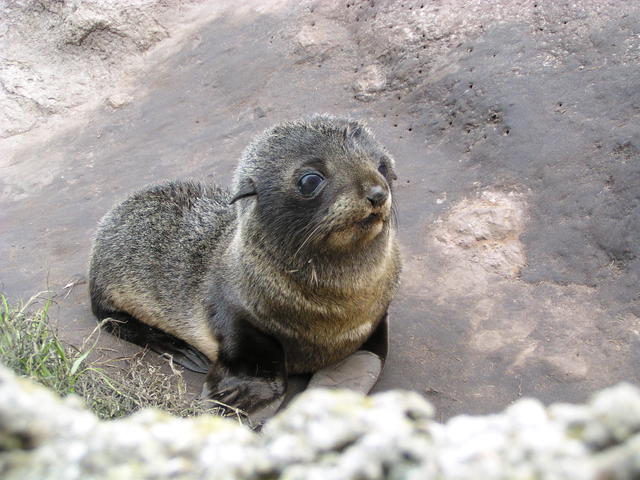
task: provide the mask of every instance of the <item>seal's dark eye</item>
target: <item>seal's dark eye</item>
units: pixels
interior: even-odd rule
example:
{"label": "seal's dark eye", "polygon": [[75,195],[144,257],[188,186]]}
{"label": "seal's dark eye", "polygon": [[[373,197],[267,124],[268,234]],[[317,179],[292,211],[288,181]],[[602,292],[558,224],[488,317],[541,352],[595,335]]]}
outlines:
{"label": "seal's dark eye", "polygon": [[298,183],[298,187],[300,191],[303,195],[309,195],[313,194],[322,183],[324,179],[320,174],[316,173],[310,173],[301,177]]}
{"label": "seal's dark eye", "polygon": [[385,177],[387,177],[388,173],[388,168],[386,164],[385,163],[381,163],[378,168],[378,171]]}

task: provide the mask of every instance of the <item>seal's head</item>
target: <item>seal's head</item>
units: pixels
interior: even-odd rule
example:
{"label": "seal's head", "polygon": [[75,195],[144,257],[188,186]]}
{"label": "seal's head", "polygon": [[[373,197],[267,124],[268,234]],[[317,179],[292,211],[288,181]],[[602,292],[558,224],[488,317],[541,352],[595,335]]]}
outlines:
{"label": "seal's head", "polygon": [[287,251],[294,256],[305,249],[332,254],[350,253],[377,244],[385,244],[392,225],[393,199],[394,161],[363,124],[352,120],[324,115],[317,115],[308,119],[280,124],[265,132],[248,147],[235,173],[233,185],[233,203],[243,198],[248,199],[237,202],[241,228],[251,230],[261,244]]}

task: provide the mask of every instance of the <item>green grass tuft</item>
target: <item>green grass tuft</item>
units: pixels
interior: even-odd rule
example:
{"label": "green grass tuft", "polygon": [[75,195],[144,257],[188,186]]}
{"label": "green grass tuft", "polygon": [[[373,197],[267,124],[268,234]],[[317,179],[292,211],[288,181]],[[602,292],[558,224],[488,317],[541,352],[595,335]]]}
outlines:
{"label": "green grass tuft", "polygon": [[83,398],[88,407],[100,418],[111,419],[127,415],[145,407],[156,407],[175,415],[186,416],[201,414],[222,414],[222,410],[213,408],[208,403],[189,397],[184,379],[179,371],[168,374],[163,372],[161,368],[144,360],[145,352],[129,358],[106,362],[100,359],[96,347],[100,331],[98,327],[80,349],[65,345],[49,322],[48,315],[51,300],[45,300],[43,304],[37,305],[43,295],[36,295],[25,304],[18,307],[11,306],[4,295],[0,295],[0,362],[20,375],[38,382],[62,395],[76,394]]}

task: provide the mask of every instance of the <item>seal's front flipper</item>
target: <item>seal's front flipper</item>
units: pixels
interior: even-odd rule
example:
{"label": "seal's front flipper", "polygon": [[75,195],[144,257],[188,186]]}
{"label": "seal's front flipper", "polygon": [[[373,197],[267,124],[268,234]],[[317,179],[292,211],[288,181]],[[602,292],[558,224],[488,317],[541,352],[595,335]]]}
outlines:
{"label": "seal's front flipper", "polygon": [[322,369],[314,373],[309,382],[307,389],[316,388],[329,388],[333,389],[342,388],[351,390],[366,394],[371,390],[377,381],[382,370],[382,361],[379,356],[371,352],[363,350],[359,350],[338,363]]}
{"label": "seal's front flipper", "polygon": [[342,388],[360,392],[365,394],[369,393],[377,381],[382,371],[388,350],[388,315],[385,313],[378,326],[362,347],[357,351],[338,363],[317,371],[311,378],[307,388]]}
{"label": "seal's front flipper", "polygon": [[[210,373],[203,387],[202,398],[206,398],[223,407],[231,409],[238,409],[247,416],[252,427],[258,427],[277,412],[285,397],[286,389],[286,379],[280,375],[271,378],[265,377],[240,377],[229,374],[216,384],[215,375]],[[212,386],[217,390],[211,390]]]}
{"label": "seal's front flipper", "polygon": [[134,317],[124,312],[105,312],[101,317],[101,328],[124,340],[148,348],[161,355],[168,355],[177,364],[198,373],[207,373],[211,363],[206,356],[183,340],[141,322]]}
{"label": "seal's front flipper", "polygon": [[253,424],[260,423],[277,411],[285,396],[287,384],[286,359],[283,348],[278,341],[255,328],[248,322],[237,318],[224,324],[228,330],[221,335],[219,361],[212,365],[204,384],[202,396],[224,405],[241,410],[246,413]]}

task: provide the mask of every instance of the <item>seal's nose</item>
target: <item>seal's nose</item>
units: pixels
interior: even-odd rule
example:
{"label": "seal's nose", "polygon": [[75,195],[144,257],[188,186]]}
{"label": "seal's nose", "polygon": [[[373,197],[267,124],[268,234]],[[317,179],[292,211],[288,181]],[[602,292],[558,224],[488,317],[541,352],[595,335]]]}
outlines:
{"label": "seal's nose", "polygon": [[373,207],[378,207],[384,204],[388,197],[388,193],[382,186],[378,185],[374,185],[370,187],[367,193],[367,199],[369,200]]}

